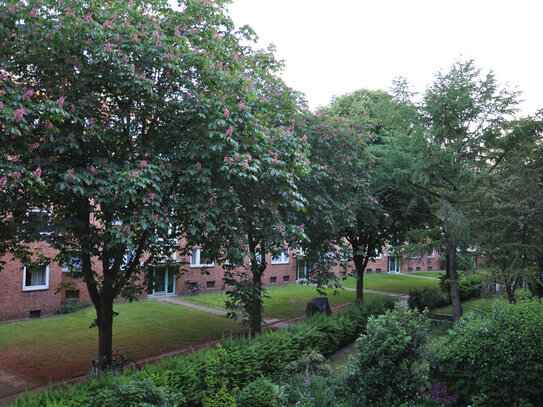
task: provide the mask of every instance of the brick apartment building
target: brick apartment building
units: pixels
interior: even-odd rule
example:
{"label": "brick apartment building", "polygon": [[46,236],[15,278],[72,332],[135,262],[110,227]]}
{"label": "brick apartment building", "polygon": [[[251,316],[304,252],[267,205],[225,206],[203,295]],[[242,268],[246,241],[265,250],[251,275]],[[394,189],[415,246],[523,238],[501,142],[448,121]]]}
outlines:
{"label": "brick apartment building", "polygon": [[[85,284],[81,281],[70,278],[65,268],[58,264],[43,265],[32,274],[20,262],[7,260],[0,274],[0,321],[10,320],[52,314],[65,302],[77,300],[91,302]],[[185,272],[179,275],[174,269],[167,266],[156,266],[153,270],[154,284],[149,285],[147,292],[148,297],[163,295],[181,295],[186,281],[197,282],[207,291],[220,291],[224,271],[220,264],[207,263],[200,249],[194,249],[186,260]],[[286,249],[280,255],[274,258],[268,253],[266,260],[268,265],[262,282],[267,286],[292,283],[308,277],[309,267],[303,254],[295,249]],[[437,270],[441,269],[439,255],[436,250],[417,256],[409,257],[396,255],[385,248],[383,253],[367,266],[366,273],[396,273],[414,271]],[[57,287],[62,283],[73,283],[73,289],[57,291]],[[42,247],[45,255],[53,255],[53,249]],[[208,273],[201,273],[205,269]]]}

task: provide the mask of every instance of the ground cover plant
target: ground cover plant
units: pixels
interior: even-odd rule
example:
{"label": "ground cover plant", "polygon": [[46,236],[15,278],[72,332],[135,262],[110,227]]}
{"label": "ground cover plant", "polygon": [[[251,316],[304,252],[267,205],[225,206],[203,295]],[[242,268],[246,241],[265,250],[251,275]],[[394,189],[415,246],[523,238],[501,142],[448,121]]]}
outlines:
{"label": "ground cover plant", "polygon": [[[382,274],[369,274],[365,275],[365,289],[378,291],[408,294],[410,290],[425,287],[439,287],[439,280],[435,280],[392,274],[384,273]],[[341,282],[344,287],[354,288],[356,285],[356,280],[353,276]]]}
{"label": "ground cover plant", "polygon": [[[0,324],[0,367],[44,383],[84,373],[90,369],[90,360],[95,357],[95,348],[97,344],[96,328],[88,329],[94,317],[92,307],[67,315],[55,317]],[[115,347],[122,344],[122,350],[129,358],[138,360],[189,346],[195,346],[203,342],[227,336],[242,330],[239,324],[220,316],[209,314],[179,306],[151,301],[143,301],[131,303],[119,303],[114,306],[121,313],[114,319]],[[55,343],[44,351],[43,343]]]}
{"label": "ground cover plant", "polygon": [[[314,351],[325,355],[330,354],[354,339],[364,330],[368,319],[371,315],[384,313],[388,309],[393,309],[394,299],[384,298],[361,306],[352,306],[344,312],[329,317],[318,315],[290,328],[272,332],[266,332],[253,338],[242,338],[225,340],[220,352],[207,348],[186,357],[169,358],[156,364],[146,366],[142,371],[132,373],[128,381],[129,387],[150,378],[153,383],[145,382],[150,395],[168,398],[186,399],[186,406],[200,406],[204,398],[210,399],[209,389],[211,385],[223,394],[223,400],[232,400],[228,395],[265,375],[273,375],[289,362],[296,360],[300,355]],[[104,388],[112,388],[110,375],[101,376],[95,381],[85,381],[64,389],[25,396],[16,401],[15,406],[36,406],[40,405],[59,406],[85,406]],[[130,389],[124,389],[131,394]]]}
{"label": "ground cover plant", "polygon": [[430,277],[434,278],[438,278],[444,275],[445,273],[445,271],[420,271],[416,272],[410,272],[407,274],[418,276]]}
{"label": "ground cover plant", "polygon": [[[323,296],[317,293],[315,287],[303,285],[283,285],[285,286],[271,287],[266,289],[268,297],[263,298],[263,316],[269,318],[289,318],[304,315],[307,303],[313,298]],[[203,295],[186,297],[180,297],[182,300],[197,304],[211,307],[226,310],[225,304],[226,296],[222,293],[212,293]],[[328,288],[325,292],[331,306],[345,304],[353,304],[355,297],[355,292],[348,290],[337,290],[334,296],[334,290]],[[367,293],[368,300],[379,297],[379,295]]]}

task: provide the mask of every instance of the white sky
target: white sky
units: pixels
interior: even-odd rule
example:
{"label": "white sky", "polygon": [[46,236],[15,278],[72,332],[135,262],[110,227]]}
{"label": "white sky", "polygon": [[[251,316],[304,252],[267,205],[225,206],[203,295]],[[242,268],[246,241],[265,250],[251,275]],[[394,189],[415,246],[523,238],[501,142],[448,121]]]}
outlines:
{"label": "white sky", "polygon": [[522,92],[521,115],[532,114],[543,106],[543,0],[278,0],[235,0],[228,6],[231,16],[238,27],[247,24],[254,28],[260,38],[259,46],[275,43],[277,57],[286,61],[286,68],[283,77],[289,86],[305,93],[312,109],[330,102],[331,97],[363,88],[389,90],[394,77],[403,76],[408,79],[414,91],[422,92],[433,80],[433,75],[440,69],[447,70],[454,60],[473,58],[483,72],[493,69],[500,84],[507,83]]}

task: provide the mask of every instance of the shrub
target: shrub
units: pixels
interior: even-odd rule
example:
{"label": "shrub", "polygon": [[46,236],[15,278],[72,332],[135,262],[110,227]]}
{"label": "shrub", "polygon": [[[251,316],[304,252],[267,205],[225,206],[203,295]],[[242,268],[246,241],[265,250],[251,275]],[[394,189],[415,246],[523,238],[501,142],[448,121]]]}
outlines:
{"label": "shrub", "polygon": [[75,312],[75,311],[89,307],[90,305],[89,303],[78,301],[74,301],[76,302],[70,302],[62,304],[60,308],[55,311],[56,314],[67,314]]}
{"label": "shrub", "polygon": [[512,305],[498,300],[488,312],[480,308],[466,315],[443,337],[438,340],[433,347],[431,368],[433,375],[446,384],[458,400],[460,405],[466,405],[477,401],[479,405],[492,406],[514,405],[519,400],[528,400],[535,405],[543,405],[543,334],[543,308],[538,301],[524,301]]}
{"label": "shrub", "polygon": [[421,288],[415,289],[409,291],[409,295],[408,304],[410,309],[414,309],[418,310],[422,312],[426,307],[430,310],[434,309],[440,306],[443,301],[443,297],[441,292],[439,288],[435,287],[425,287]]}
{"label": "shrub", "polygon": [[398,305],[394,311],[389,311],[378,317],[373,317],[368,321],[366,334],[361,335],[357,342],[358,353],[351,360],[349,376],[347,382],[350,390],[358,401],[358,405],[397,405],[410,400],[427,381],[427,370],[423,362],[422,350],[428,338],[429,322],[426,314],[420,314],[414,311],[405,311]]}
{"label": "shrub", "polygon": [[230,390],[229,387],[229,380],[225,368],[225,364],[227,353],[225,349],[218,343],[216,351],[216,355],[208,375],[205,379],[207,386],[207,391],[202,401],[202,407],[236,407],[236,402],[232,393],[237,392],[237,388]]}
{"label": "shrub", "polygon": [[262,377],[244,387],[238,397],[238,403],[239,407],[274,407],[278,406],[278,387],[266,378]]}
{"label": "shrub", "polygon": [[[459,283],[460,299],[463,301],[475,298],[480,298],[485,287],[486,280],[484,274],[471,272],[472,273],[459,272]],[[450,280],[446,275],[440,276],[440,288],[443,293],[449,295],[450,291]]]}
{"label": "shrub", "polygon": [[531,273],[528,277],[527,281],[529,290],[531,291],[532,295],[533,295],[539,298],[543,298],[543,271],[539,270],[536,270]]}
{"label": "shrub", "polygon": [[117,376],[112,376],[106,387],[100,389],[90,398],[88,407],[147,407],[152,406],[170,407],[180,406],[186,401],[180,392],[170,393],[163,388],[157,386],[152,380],[147,378],[141,379],[132,378]]}
{"label": "shrub", "polygon": [[283,377],[288,378],[295,376],[293,375],[304,373],[315,374],[321,376],[327,376],[331,374],[331,367],[325,358],[320,354],[313,351],[307,354],[303,355],[299,358],[285,365],[281,372]]}

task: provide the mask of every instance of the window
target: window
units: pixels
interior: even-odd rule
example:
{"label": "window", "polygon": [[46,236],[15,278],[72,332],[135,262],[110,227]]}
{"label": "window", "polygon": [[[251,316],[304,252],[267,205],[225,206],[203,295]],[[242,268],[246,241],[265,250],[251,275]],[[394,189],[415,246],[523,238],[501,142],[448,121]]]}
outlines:
{"label": "window", "polygon": [[23,291],[45,290],[49,289],[49,265],[39,265],[35,267],[33,272],[28,268],[24,266],[23,273]]}
{"label": "window", "polygon": [[212,267],[214,266],[214,262],[207,258],[207,257],[204,250],[200,248],[192,249],[190,263],[190,267]]}
{"label": "window", "polygon": [[63,264],[62,271],[65,272],[76,272],[81,271],[82,267],[82,261],[79,255],[75,254],[71,254],[69,260],[65,263]]}
{"label": "window", "polygon": [[434,250],[432,250],[428,252],[427,258],[433,258],[435,257],[435,253]]}
{"label": "window", "polygon": [[36,209],[27,212],[28,230],[32,233],[38,233],[41,235],[50,235],[50,213],[47,211]]}
{"label": "window", "polygon": [[375,255],[374,260],[380,260],[382,257],[382,253],[378,250],[380,249],[375,249]]}
{"label": "window", "polygon": [[289,248],[285,249],[281,252],[277,254],[273,255],[272,254],[271,264],[288,264],[289,262]]}
{"label": "window", "polygon": [[270,283],[275,283],[277,282],[277,278],[275,275],[274,277],[270,277]]}
{"label": "window", "polygon": [[215,281],[207,281],[206,284],[206,288],[215,288]]}
{"label": "window", "polygon": [[285,282],[289,281],[289,276],[287,275],[285,276],[283,276],[283,281]]}

